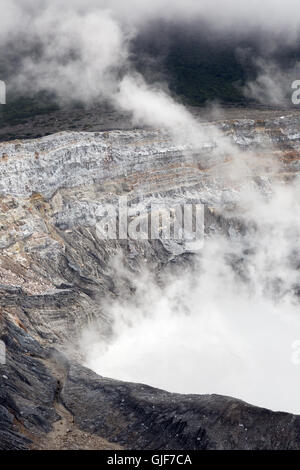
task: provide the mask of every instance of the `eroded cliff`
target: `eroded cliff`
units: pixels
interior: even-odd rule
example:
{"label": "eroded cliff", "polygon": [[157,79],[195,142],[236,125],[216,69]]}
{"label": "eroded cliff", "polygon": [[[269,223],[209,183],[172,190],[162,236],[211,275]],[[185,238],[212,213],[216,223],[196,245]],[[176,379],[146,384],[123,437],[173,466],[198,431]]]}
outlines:
{"label": "eroded cliff", "polygon": [[195,253],[183,242],[159,240],[105,240],[98,236],[97,225],[104,217],[103,208],[108,204],[117,206],[119,196],[126,196],[130,204],[138,206],[140,214],[148,214],[150,204],[162,200],[168,207],[173,204],[198,203],[205,206],[205,236],[218,230],[231,236],[232,231],[242,231],[243,226],[234,209],[238,204],[240,189],[246,184],[254,185],[267,195],[272,181],[279,180],[286,184],[299,173],[300,115],[294,114],[271,119],[222,121],[214,123],[237,150],[242,164],[241,171],[235,172],[237,157],[227,147],[215,156],[214,147],[204,143],[196,148],[176,142],[165,132],[158,130],[138,130],[99,132],[64,132],[34,140],[5,142],[0,145],[0,337],[6,346],[6,364],[0,366],[0,448],[93,448],[208,449],[258,449],[300,448],[300,418],[286,413],[276,413],[249,405],[236,399],[214,395],[187,396],[167,393],[147,386],[120,382],[99,376],[80,365],[81,357],[74,352],[83,327],[96,318],[105,331],[110,321],[102,307],[103,298],[116,298],[120,293],[120,280],[112,270],[111,261],[117,254],[126,267],[137,275],[145,263],[157,272],[191,263]]}

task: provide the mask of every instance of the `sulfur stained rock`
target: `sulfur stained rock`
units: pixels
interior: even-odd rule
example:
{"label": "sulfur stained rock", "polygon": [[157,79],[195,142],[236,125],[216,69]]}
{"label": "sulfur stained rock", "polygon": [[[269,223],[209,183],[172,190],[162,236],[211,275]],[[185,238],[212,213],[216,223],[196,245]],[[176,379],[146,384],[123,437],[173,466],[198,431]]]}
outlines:
{"label": "sulfur stained rock", "polygon": [[[0,339],[6,343],[7,363],[0,366],[0,449],[46,448],[49,435],[51,444],[57,448],[57,436],[75,448],[83,446],[85,432],[89,436],[92,448],[119,445],[125,448],[172,449],[294,449],[300,448],[299,417],[284,413],[276,413],[249,405],[233,398],[216,396],[188,396],[172,394],[143,385],[124,383],[101,377],[79,365],[80,357],[65,357],[67,344],[76,342],[84,326],[96,318],[108,332],[111,320],[103,309],[102,300],[118,298],[124,282],[112,269],[112,260],[121,258],[125,267],[138,275],[140,268],[146,263],[152,266],[155,272],[193,262],[193,251],[182,240],[171,245],[163,240],[105,240],[99,237],[96,225],[102,220],[104,207],[109,204],[115,207],[119,202],[119,196],[126,196],[131,207],[135,206],[145,218],[152,203],[163,202],[169,209],[174,204],[192,203],[205,205],[206,236],[219,231],[229,237],[246,232],[242,217],[235,208],[238,204],[239,192],[245,183],[252,185],[268,196],[273,178],[284,180],[299,174],[299,115],[287,115],[270,119],[240,119],[217,123],[218,128],[228,136],[242,158],[245,150],[255,153],[255,158],[246,161],[249,171],[245,177],[235,180],[231,174],[232,156],[224,153],[218,161],[210,160],[213,150],[204,143],[197,150],[174,142],[166,132],[151,129],[119,130],[107,132],[64,132],[34,140],[0,143],[0,285]],[[271,171],[270,161],[276,161],[276,172]],[[72,444],[72,436],[77,436],[78,440]]]}

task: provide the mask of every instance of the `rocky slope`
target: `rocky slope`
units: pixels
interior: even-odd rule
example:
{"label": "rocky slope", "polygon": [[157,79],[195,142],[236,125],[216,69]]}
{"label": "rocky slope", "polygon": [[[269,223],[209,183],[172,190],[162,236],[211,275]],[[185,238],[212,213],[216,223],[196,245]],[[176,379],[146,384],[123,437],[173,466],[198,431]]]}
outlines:
{"label": "rocky slope", "polygon": [[110,322],[102,308],[102,298],[119,296],[121,280],[112,271],[111,262],[114,256],[121,256],[127,268],[136,273],[145,262],[158,271],[190,261],[194,252],[182,241],[171,244],[165,240],[102,240],[96,227],[104,216],[103,208],[108,204],[117,205],[119,196],[126,196],[131,204],[137,205],[141,214],[148,214],[150,203],[162,201],[168,206],[189,202],[205,204],[206,234],[213,230],[220,230],[230,233],[231,228],[241,229],[236,219],[224,214],[237,201],[240,187],[246,182],[257,186],[267,192],[270,179],[290,180],[299,172],[300,114],[291,114],[280,117],[256,120],[244,119],[221,121],[215,123],[241,153],[247,150],[254,158],[247,157],[247,170],[232,178],[233,157],[228,150],[215,160],[213,148],[204,145],[195,151],[192,147],[173,142],[167,133],[157,130],[142,130],[99,132],[64,132],[34,140],[3,142],[0,147],[0,337],[7,347],[6,364],[0,366],[0,449],[47,448],[132,448],[207,449],[300,448],[300,418],[284,413],[277,413],[251,406],[232,398],[216,396],[187,396],[171,394],[142,385],[123,383],[98,376],[80,365],[81,358],[69,352],[71,342],[74,348],[83,326],[97,318],[106,330]]}

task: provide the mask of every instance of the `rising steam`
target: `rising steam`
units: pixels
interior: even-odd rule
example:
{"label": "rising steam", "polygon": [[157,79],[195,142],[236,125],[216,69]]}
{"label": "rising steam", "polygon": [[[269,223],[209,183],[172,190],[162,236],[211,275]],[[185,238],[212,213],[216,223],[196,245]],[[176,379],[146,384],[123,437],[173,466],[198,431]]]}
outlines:
{"label": "rising steam", "polygon": [[[100,374],[120,379],[143,382],[172,391],[191,393],[218,393],[239,397],[258,405],[300,413],[298,394],[300,382],[300,370],[291,359],[294,342],[300,338],[300,316],[295,294],[299,280],[300,191],[297,184],[287,186],[274,184],[271,193],[263,196],[252,187],[244,185],[238,196],[243,219],[249,230],[243,235],[234,232],[230,240],[221,234],[208,238],[194,265],[177,276],[167,275],[161,284],[156,283],[153,273],[146,271],[139,278],[126,274],[137,293],[126,301],[108,302],[102,307],[113,321],[113,334],[109,339],[101,337],[95,325],[84,332],[81,345],[88,366]],[[129,111],[135,124],[165,127],[175,136],[194,143],[217,139],[220,152],[233,154],[237,166],[232,167],[232,175],[240,176],[241,163],[235,148],[215,130],[208,135],[185,108],[173,100],[163,86],[150,86],[134,68],[130,59],[130,41],[147,21],[162,18],[172,21],[204,20],[219,30],[230,30],[233,26],[242,31],[246,28],[255,32],[257,27],[282,33],[286,42],[297,41],[300,23],[297,0],[280,1],[275,0],[244,2],[232,0],[225,5],[223,1],[173,1],[88,1],[1,0],[0,36],[2,57],[15,53],[18,58],[16,70],[8,85],[11,89],[36,91],[46,89],[55,93],[59,102],[79,101],[89,104],[99,100],[107,100],[116,107]],[[247,93],[263,102],[276,96],[275,105],[282,102],[282,88],[278,82],[284,79],[279,71],[275,77],[269,65],[259,61],[260,74],[258,79],[247,86]]]}
{"label": "rising steam", "polygon": [[[127,272],[127,277],[135,290],[135,295],[125,302],[126,292],[116,301],[108,303],[102,307],[113,321],[113,335],[108,338],[99,335],[99,328],[94,325],[84,332],[81,345],[88,366],[103,376],[145,383],[174,392],[203,394],[216,393],[237,397],[257,405],[274,409],[300,413],[298,394],[300,383],[299,361],[293,359],[297,353],[293,348],[300,337],[300,325],[299,306],[296,295],[299,280],[300,190],[297,182],[291,186],[274,185],[270,194],[264,196],[252,186],[245,187],[239,195],[240,205],[239,215],[248,227],[246,234],[232,233],[230,239],[220,234],[208,238],[193,267],[183,268],[179,275],[166,275],[162,284],[156,282],[154,274],[146,270],[141,277]],[[114,276],[120,276],[119,267]]]}
{"label": "rising steam", "polygon": [[[14,62],[15,66],[8,81],[9,90],[37,92],[45,89],[54,93],[60,104],[76,100],[89,104],[101,100],[107,100],[116,105],[133,111],[135,121],[153,122],[153,117],[149,118],[149,105],[143,114],[143,98],[132,103],[134,93],[139,94],[141,89],[149,91],[149,85],[142,84],[142,78],[137,76],[130,57],[130,42],[149,21],[157,22],[161,19],[175,23],[186,23],[188,29],[190,20],[208,23],[213,30],[227,34],[233,29],[238,33],[256,35],[258,30],[267,33],[272,32],[272,48],[269,43],[265,47],[271,54],[279,45],[296,43],[299,38],[299,26],[298,3],[294,0],[289,0],[284,3],[272,0],[245,2],[234,0],[228,1],[225,9],[222,0],[207,1],[189,0],[185,2],[170,0],[143,2],[132,0],[125,3],[118,0],[88,0],[84,2],[79,0],[66,1],[54,0],[0,0],[0,44],[1,60],[9,63]],[[258,82],[252,80],[246,90],[247,94],[263,102],[270,103],[270,87],[264,96],[268,76],[272,87],[278,93],[272,102],[281,103],[278,81],[269,72],[270,66],[267,60],[265,68],[262,61],[258,61]],[[164,100],[168,99],[166,94],[161,89],[159,98]],[[159,96],[152,90],[154,100]],[[276,75],[283,81],[279,70]],[[261,49],[264,50],[264,34]]]}

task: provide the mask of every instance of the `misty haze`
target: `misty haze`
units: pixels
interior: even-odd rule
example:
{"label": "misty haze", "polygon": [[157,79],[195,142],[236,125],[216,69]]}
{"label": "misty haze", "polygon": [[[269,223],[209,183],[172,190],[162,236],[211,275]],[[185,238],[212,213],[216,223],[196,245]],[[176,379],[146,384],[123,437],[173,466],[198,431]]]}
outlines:
{"label": "misty haze", "polygon": [[0,367],[0,450],[107,450],[117,452],[124,450],[300,450],[300,245],[300,6],[296,0],[252,2],[209,0],[155,0],[151,2],[109,0],[0,0]]}

